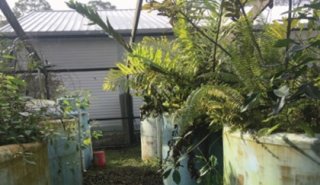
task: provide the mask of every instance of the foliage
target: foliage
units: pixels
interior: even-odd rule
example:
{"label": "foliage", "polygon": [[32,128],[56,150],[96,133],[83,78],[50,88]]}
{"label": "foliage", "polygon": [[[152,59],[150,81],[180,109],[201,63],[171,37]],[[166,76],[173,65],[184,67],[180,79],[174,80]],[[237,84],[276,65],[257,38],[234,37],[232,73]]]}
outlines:
{"label": "foliage", "polygon": [[[214,122],[227,124],[239,127],[243,129],[252,129],[257,130],[261,134],[268,134],[275,131],[304,132],[310,134],[320,131],[319,120],[319,115],[310,110],[318,111],[319,103],[319,88],[318,84],[319,74],[319,66],[316,62],[318,59],[318,49],[319,37],[312,35],[309,29],[318,30],[318,28],[313,26],[312,22],[319,19],[315,18],[310,20],[307,30],[299,31],[294,32],[294,38],[292,35],[292,27],[301,28],[302,25],[297,21],[284,20],[284,23],[276,22],[262,26],[262,29],[255,33],[253,23],[250,18],[250,14],[245,12],[244,5],[239,1],[233,1],[238,9],[226,9],[226,16],[232,18],[233,22],[227,25],[227,29],[232,26],[232,31],[229,37],[227,48],[231,55],[229,59],[224,60],[222,66],[234,75],[235,75],[237,80],[230,84],[227,80],[222,80],[225,84],[225,88],[220,92],[229,98],[221,97],[216,93],[211,94],[203,93],[209,86],[204,86],[192,93],[187,102],[185,110],[191,109],[185,115],[190,116],[190,112],[194,112],[196,107],[204,108],[203,111],[208,113]],[[298,9],[300,17],[296,18],[297,20],[306,19],[300,11],[316,6],[310,5],[306,5]],[[224,102],[223,111],[216,109],[221,101]],[[240,102],[230,97],[239,95]],[[217,90],[216,86],[211,86],[211,90]],[[217,102],[210,102],[211,99],[220,100]],[[227,102],[237,106],[229,107]],[[228,94],[230,86],[233,92]],[[216,71],[216,73],[221,73],[221,71]],[[235,17],[237,11],[238,17]],[[226,28],[222,27],[222,31]],[[208,106],[203,106],[203,103]]]}
{"label": "foliage", "polygon": [[[118,64],[119,70],[110,72],[103,87],[107,90],[114,89],[128,79],[127,85],[135,90],[137,94],[143,97],[146,103],[145,114],[166,112],[177,113],[176,117],[184,120],[179,123],[181,127],[181,141],[186,141],[189,129],[193,129],[202,124],[209,124],[202,131],[221,129],[221,125],[229,125],[246,130],[253,130],[261,134],[269,134],[276,131],[303,132],[310,134],[320,131],[318,110],[319,111],[320,84],[319,79],[319,36],[314,32],[319,30],[319,3],[304,5],[294,10],[288,9],[289,18],[262,25],[255,25],[255,21],[260,12],[268,5],[248,10],[249,6],[256,1],[229,0],[219,1],[209,0],[197,1],[195,6],[191,6],[192,1],[178,1],[168,0],[161,2],[151,1],[145,8],[158,11],[163,15],[169,16],[171,21],[176,39],[169,41],[163,38],[159,39],[146,38],[140,43],[129,47],[119,35],[115,34],[111,25],[102,25],[97,13],[81,5],[72,7],[102,27],[108,33],[116,37],[128,52],[122,64]],[[179,147],[179,156],[184,151],[184,147]],[[301,24],[301,20],[308,20],[308,24]],[[175,167],[169,173],[174,173]],[[183,146],[190,146],[189,142]],[[210,162],[208,156],[205,161]],[[176,158],[174,166],[178,164]],[[178,174],[175,179],[179,181]],[[292,17],[294,12],[296,17]]]}
{"label": "foliage", "polygon": [[[105,24],[103,21],[95,11],[89,7],[80,3],[71,1],[67,4],[104,29],[104,31],[113,36],[128,52],[127,56],[122,63],[118,64],[120,71],[116,70],[111,71],[105,81],[104,88],[106,90],[114,89],[120,85],[126,80],[128,75],[130,76],[128,84],[133,87],[136,93],[144,98],[145,103],[143,110],[143,115],[147,115],[153,113],[171,112],[179,108],[181,104],[187,97],[193,85],[198,85],[201,83],[199,79],[194,78],[196,75],[201,73],[199,70],[203,64],[197,63],[197,59],[192,56],[200,57],[204,56],[197,47],[193,45],[192,41],[185,35],[187,32],[176,33],[178,34],[182,42],[171,42],[164,38],[154,39],[146,37],[142,43],[131,46],[125,42],[121,35],[115,32],[110,23]],[[186,55],[184,51],[185,58],[179,57],[183,50],[190,53]],[[195,41],[200,44],[202,40]],[[182,22],[180,27],[184,27]],[[190,66],[187,68],[184,66]]]}
{"label": "foliage", "polygon": [[20,17],[32,11],[50,10],[51,10],[51,7],[49,3],[45,0],[19,0],[19,1],[15,3],[15,5],[13,9],[14,14],[18,17]]}
{"label": "foliage", "polygon": [[[116,88],[125,82],[127,87],[132,88],[137,95],[143,97],[145,103],[142,109],[143,116],[151,114],[173,113],[180,109],[192,91],[197,88],[202,86],[202,84],[215,84],[217,78],[211,78],[215,76],[214,69],[219,66],[219,62],[215,58],[221,54],[218,52],[211,54],[214,49],[222,46],[220,45],[212,49],[213,43],[217,43],[216,39],[212,39],[208,40],[208,35],[215,36],[215,32],[209,29],[203,29],[201,33],[189,25],[191,21],[198,22],[202,21],[199,17],[194,16],[188,20],[180,19],[176,21],[174,31],[177,39],[170,41],[166,38],[144,38],[142,42],[128,47],[127,43],[122,42],[120,34],[113,38],[121,41],[120,43],[128,52],[123,62],[117,65],[120,70],[116,70],[110,71],[105,81],[104,86],[104,90],[111,90]],[[73,2],[68,5],[76,10],[95,23],[99,24],[109,35],[115,35],[111,25],[106,26],[102,24],[98,14],[86,6]],[[215,22],[219,20],[216,15],[220,13],[218,11],[208,15],[207,19],[214,19],[207,28],[218,26]],[[206,10],[216,6],[216,2],[207,4],[211,6],[201,6]],[[199,119],[199,121],[195,121],[190,124],[201,125],[203,119]],[[200,112],[197,116],[201,117],[206,113]],[[182,148],[188,143],[181,143]],[[181,12],[185,6],[181,4]],[[193,10],[193,14],[199,13]],[[187,131],[187,127],[182,129]],[[177,158],[180,155],[178,151]],[[174,173],[177,179],[177,173]],[[189,13],[192,10],[188,9]]]}
{"label": "foliage", "polygon": [[126,79],[126,76],[130,76],[128,84],[134,90],[137,95],[143,97],[145,104],[142,109],[142,114],[147,115],[151,113],[157,114],[165,112],[171,112],[179,108],[182,102],[190,91],[190,88],[185,85],[189,83],[190,78],[190,74],[194,73],[194,70],[188,70],[182,66],[184,62],[178,57],[180,52],[178,44],[167,40],[166,38],[161,38],[157,39],[153,38],[145,38],[141,43],[134,45],[132,53],[129,53],[125,61],[130,61],[130,65],[126,65],[122,63],[117,64],[120,70],[114,70],[110,72],[105,80],[104,87],[105,90],[109,90],[115,88],[119,85],[119,79]]}
{"label": "foliage", "polygon": [[112,5],[110,2],[101,0],[91,0],[88,2],[88,6],[89,4],[93,9],[98,10],[112,10],[116,9],[116,6]]}
{"label": "foliage", "polygon": [[104,31],[117,41],[119,44],[123,46],[126,51],[131,52],[131,48],[130,46],[123,38],[119,33],[114,30],[110,23],[108,19],[105,21],[100,17],[96,10],[91,7],[91,6],[80,3],[73,0],[70,0],[70,1],[66,3],[70,8],[75,10],[79,13],[87,18],[91,21],[92,21],[92,24],[96,24],[101,27]]}
{"label": "foliage", "polygon": [[26,100],[23,99],[20,94],[25,84],[22,80],[13,76],[7,75],[0,73],[0,129],[0,145],[7,144],[19,143],[23,143],[41,140],[44,136],[40,125],[39,124],[41,117],[38,113],[34,113],[27,109],[26,104]]}

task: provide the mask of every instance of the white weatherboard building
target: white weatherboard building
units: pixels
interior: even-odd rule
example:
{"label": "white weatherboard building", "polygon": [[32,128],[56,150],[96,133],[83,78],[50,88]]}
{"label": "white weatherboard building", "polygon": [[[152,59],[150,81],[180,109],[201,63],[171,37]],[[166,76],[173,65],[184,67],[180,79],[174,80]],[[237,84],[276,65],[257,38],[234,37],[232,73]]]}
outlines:
{"label": "white weatherboard building", "polygon": [[[106,145],[111,146],[123,144],[123,137],[122,120],[119,97],[119,92],[106,92],[102,90],[102,86],[104,79],[109,69],[117,67],[114,64],[122,59],[123,53],[122,47],[109,37],[96,25],[89,25],[90,21],[71,9],[67,11],[44,11],[31,13],[19,19],[20,24],[28,36],[32,38],[32,42],[43,59],[47,60],[52,67],[50,69],[63,83],[67,89],[71,91],[78,90],[89,90],[91,93],[89,114],[92,120],[97,120],[97,125],[98,129],[105,131],[106,137],[101,141],[101,145]],[[161,36],[172,35],[171,25],[166,17],[160,16],[153,12],[142,11],[139,22],[137,36],[138,40],[145,36]],[[100,16],[104,19],[108,18],[115,30],[119,32],[129,40],[135,11],[133,10],[109,10],[107,11],[99,11]],[[15,38],[15,33],[9,24],[0,29],[1,34],[10,38]],[[140,99],[133,97],[134,113],[134,117],[140,117],[139,106],[142,104]],[[139,125],[139,119],[135,119],[136,125]]]}

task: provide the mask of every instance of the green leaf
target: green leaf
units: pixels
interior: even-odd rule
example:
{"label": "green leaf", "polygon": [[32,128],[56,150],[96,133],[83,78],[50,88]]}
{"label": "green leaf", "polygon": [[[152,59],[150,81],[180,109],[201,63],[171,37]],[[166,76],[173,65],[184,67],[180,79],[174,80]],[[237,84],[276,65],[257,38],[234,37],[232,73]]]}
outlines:
{"label": "green leaf", "polygon": [[283,86],[278,89],[273,90],[274,94],[277,96],[283,98],[281,97],[285,97],[289,95],[289,87],[286,85]]}
{"label": "green leaf", "polygon": [[311,129],[313,128],[310,128],[308,123],[300,122],[299,125],[300,128],[304,130],[305,134],[311,137],[314,137],[315,136],[315,132]]}
{"label": "green leaf", "polygon": [[313,9],[320,10],[320,3],[313,3],[311,4],[307,4],[303,6],[305,7],[312,8]]}
{"label": "green leaf", "polygon": [[274,43],[274,47],[286,47],[293,43],[295,43],[295,41],[291,39],[280,39],[282,40],[277,40],[275,44]]}
{"label": "green leaf", "polygon": [[290,98],[290,100],[294,100],[299,99],[300,96],[305,95],[309,97],[310,98],[316,99],[320,99],[320,92],[319,88],[318,88],[311,84],[305,84],[301,85],[298,89],[297,92],[294,93]]}
{"label": "green leaf", "polygon": [[180,184],[181,180],[180,172],[179,171],[175,169],[173,173],[173,177],[172,175],[173,179],[173,180],[176,184]]}
{"label": "green leaf", "polygon": [[162,175],[165,179],[168,178],[168,177],[170,174],[172,170],[170,167],[169,169],[165,170]]}
{"label": "green leaf", "polygon": [[244,102],[244,104],[241,108],[241,112],[245,112],[247,109],[248,111],[248,109],[253,102],[255,102],[259,94],[260,93],[252,93],[248,94]]}
{"label": "green leaf", "polygon": [[210,169],[208,165],[206,165],[202,167],[199,171],[200,174],[199,174],[201,177],[206,175]]}
{"label": "green leaf", "polygon": [[305,93],[308,97],[316,99],[320,99],[320,90],[316,87],[312,85],[309,85],[309,84],[305,86]]}
{"label": "green leaf", "polygon": [[269,135],[279,128],[280,126],[280,124],[277,124],[272,127],[270,128],[264,128],[260,129],[257,133],[258,136],[264,136]]}
{"label": "green leaf", "polygon": [[107,33],[113,38],[122,46],[129,52],[132,52],[132,48],[131,47],[119,33],[114,30],[108,19],[107,19],[106,23],[103,21],[99,15],[96,10],[95,10],[90,6],[77,2],[73,1],[75,0],[70,0],[70,1],[66,3],[70,8],[75,10],[79,13],[84,16],[88,19],[93,23],[97,24],[99,26]]}
{"label": "green leaf", "polygon": [[285,95],[283,98],[282,96],[279,100],[278,98],[278,102],[273,109],[272,115],[278,114],[282,109],[284,107],[285,103]]}
{"label": "green leaf", "polygon": [[209,161],[210,161],[212,167],[216,166],[218,164],[218,160],[217,160],[216,156],[212,155],[209,157]]}
{"label": "green leaf", "polygon": [[17,58],[16,57],[12,55],[4,54],[3,53],[2,58],[7,59],[13,60]]}

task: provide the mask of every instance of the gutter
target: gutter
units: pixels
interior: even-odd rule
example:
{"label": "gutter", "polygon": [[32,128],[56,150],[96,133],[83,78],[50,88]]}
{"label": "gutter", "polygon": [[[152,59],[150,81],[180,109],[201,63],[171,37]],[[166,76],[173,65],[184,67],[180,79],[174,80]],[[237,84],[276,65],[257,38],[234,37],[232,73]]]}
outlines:
{"label": "gutter", "polygon": [[[73,38],[94,37],[107,37],[109,36],[102,31],[89,31],[91,32],[83,31],[72,31],[68,32],[62,31],[60,32],[28,32],[26,33],[30,39],[45,38]],[[140,32],[134,34],[137,36],[172,36],[173,32],[171,28],[164,28],[160,29],[151,29],[153,30],[147,29],[141,29],[137,30]],[[2,32],[0,36],[0,38],[5,38],[14,39],[18,36],[15,33],[11,32]],[[129,37],[133,34],[129,32],[131,31],[129,30],[121,30],[117,31],[123,36],[125,37]]]}

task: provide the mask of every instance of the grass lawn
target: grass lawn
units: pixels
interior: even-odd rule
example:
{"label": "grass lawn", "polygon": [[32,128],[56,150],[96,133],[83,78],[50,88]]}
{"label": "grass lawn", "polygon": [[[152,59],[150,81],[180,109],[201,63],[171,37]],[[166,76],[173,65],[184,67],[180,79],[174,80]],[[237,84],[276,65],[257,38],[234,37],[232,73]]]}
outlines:
{"label": "grass lawn", "polygon": [[161,175],[162,174],[158,173],[159,167],[159,163],[156,161],[151,161],[145,162],[141,160],[140,146],[135,147],[113,150],[106,150],[106,168],[101,168],[93,167],[84,173],[84,185],[162,185],[162,180]]}

